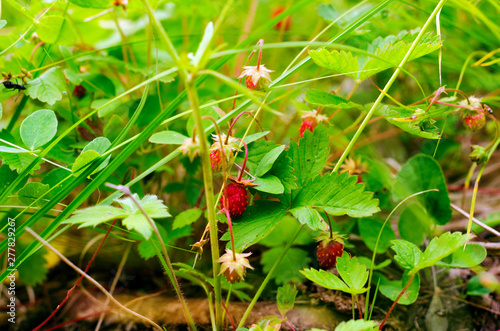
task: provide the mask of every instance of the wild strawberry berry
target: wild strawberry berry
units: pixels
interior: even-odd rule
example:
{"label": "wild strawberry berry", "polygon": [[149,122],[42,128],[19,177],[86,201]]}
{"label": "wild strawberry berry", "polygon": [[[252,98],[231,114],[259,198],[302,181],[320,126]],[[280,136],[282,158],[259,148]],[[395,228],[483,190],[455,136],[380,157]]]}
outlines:
{"label": "wild strawberry berry", "polygon": [[[287,18],[282,20],[275,24],[274,28],[279,31],[284,23],[284,30],[287,31],[290,29],[291,22],[291,18],[289,15]],[[279,7],[272,12],[272,16],[273,18],[277,16],[282,13],[285,9],[284,7]]]}
{"label": "wild strawberry berry", "polygon": [[221,268],[220,274],[224,274],[227,281],[233,284],[243,280],[246,273],[246,268],[254,269],[249,263],[248,259],[246,257],[250,256],[253,253],[241,253],[243,254],[235,253],[230,249],[226,249],[226,253],[221,256],[216,262],[222,263]]}
{"label": "wild strawberry berry", "polygon": [[217,170],[215,171],[220,171],[221,167],[222,167],[221,160],[220,149],[214,149],[216,150],[212,150],[210,154],[210,160],[212,169]]}
{"label": "wild strawberry berry", "polygon": [[341,257],[344,250],[344,243],[343,236],[335,233],[331,236],[327,233],[326,233],[318,238],[321,241],[317,249],[317,259],[320,266],[324,268],[329,269],[335,267],[337,257]]}
{"label": "wild strawberry berry", "polygon": [[473,131],[475,131],[479,130],[483,128],[485,124],[485,116],[484,112],[479,112],[479,111],[472,115],[463,116],[462,121],[465,127]]}
{"label": "wild strawberry berry", "polygon": [[74,96],[79,99],[83,98],[86,95],[87,91],[85,87],[81,85],[76,85],[73,91],[73,96]]}
{"label": "wild strawberry berry", "polygon": [[[230,183],[225,188],[220,200],[222,209],[227,208],[231,217],[237,217],[242,215],[245,211],[248,204],[246,188],[242,185],[235,183]],[[224,204],[227,198],[227,206]]]}
{"label": "wild strawberry berry", "polygon": [[318,125],[318,122],[316,118],[314,117],[308,117],[304,119],[299,130],[300,136],[302,138],[305,131],[306,130],[310,130],[308,131],[313,132],[314,128]]}

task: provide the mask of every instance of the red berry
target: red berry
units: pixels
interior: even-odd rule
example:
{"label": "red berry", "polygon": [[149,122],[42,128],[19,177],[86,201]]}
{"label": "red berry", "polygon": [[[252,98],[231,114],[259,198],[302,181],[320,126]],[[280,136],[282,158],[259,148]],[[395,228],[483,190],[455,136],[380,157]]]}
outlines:
{"label": "red berry", "polygon": [[253,90],[257,89],[256,88],[256,85],[254,84],[252,80],[252,76],[247,76],[245,81],[246,83],[247,88]]}
{"label": "red berry", "polygon": [[219,171],[219,170],[222,165],[221,164],[220,165],[221,161],[220,149],[215,149],[217,150],[212,150],[210,154],[210,160],[212,169]]}
{"label": "red berry", "polygon": [[[287,31],[290,29],[291,22],[291,18],[289,15],[287,18],[282,20],[275,24],[274,28],[277,30],[280,30],[283,23],[284,23],[284,30]],[[277,16],[282,13],[285,9],[284,7],[279,7],[273,11],[272,16],[273,18]]]}
{"label": "red berry", "polygon": [[83,98],[86,95],[87,91],[85,87],[81,85],[76,85],[73,91],[73,95],[79,99]]}
{"label": "red berry", "polygon": [[341,257],[344,249],[343,243],[330,239],[326,239],[321,242],[318,246],[317,251],[317,259],[321,267],[328,269],[335,267],[337,257]]}
{"label": "red berry", "polygon": [[484,127],[485,123],[485,116],[484,112],[477,112],[477,113],[473,115],[469,115],[463,118],[462,121],[465,127],[471,130],[475,131],[479,130]]}
{"label": "red berry", "polygon": [[314,128],[318,125],[318,122],[316,118],[312,117],[308,117],[304,119],[299,130],[300,136],[301,137],[303,137],[303,135],[306,129],[312,132],[313,132]]}
{"label": "red berry", "polygon": [[222,209],[226,208],[224,200],[227,198],[228,205],[227,208],[231,217],[235,217],[243,215],[244,211],[245,211],[248,204],[246,188],[242,185],[235,183],[229,183],[224,190],[223,195],[220,200]]}

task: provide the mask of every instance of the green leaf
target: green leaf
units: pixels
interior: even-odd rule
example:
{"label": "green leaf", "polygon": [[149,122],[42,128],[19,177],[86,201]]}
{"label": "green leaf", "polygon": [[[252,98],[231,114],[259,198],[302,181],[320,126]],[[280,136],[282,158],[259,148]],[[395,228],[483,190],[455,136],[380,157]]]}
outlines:
{"label": "green leaf", "polygon": [[482,295],[491,293],[493,290],[493,288],[488,288],[481,285],[481,280],[480,276],[476,275],[469,279],[467,283],[467,295],[476,295],[480,296]]}
{"label": "green leaf", "polygon": [[[279,146],[271,141],[258,140],[252,143],[248,146],[248,150],[247,165],[251,172],[254,173],[258,165],[264,156],[269,152]],[[243,161],[244,153],[239,153],[236,161]]]}
{"label": "green leaf", "polygon": [[36,148],[40,147],[47,143],[56,135],[58,123],[55,113],[51,110],[45,109],[37,111],[26,117],[21,124],[20,131],[21,138],[26,146],[32,151]]}
{"label": "green leaf", "polygon": [[364,107],[362,105],[352,102],[340,97],[330,93],[314,89],[309,89],[306,93],[305,101],[312,104],[324,107],[331,108],[351,109],[353,108],[361,110],[364,110]]}
{"label": "green leaf", "polygon": [[[310,268],[311,269],[305,269],[300,271],[306,278],[315,283],[325,288],[335,290],[339,290],[347,293],[351,293],[347,285],[338,277],[331,273],[329,273],[323,270],[318,270]],[[358,294],[360,293],[351,292],[354,294]]]}
{"label": "green leaf", "polygon": [[92,164],[92,162],[100,157],[99,153],[93,150],[89,150],[84,152],[83,152],[79,155],[75,161],[75,162],[72,167],[72,171],[74,176],[79,176],[86,168]]}
{"label": "green leaf", "polygon": [[197,221],[201,216],[203,212],[201,209],[197,208],[192,208],[194,209],[189,209],[182,212],[175,217],[172,227],[172,229],[183,228],[181,227],[187,226]]}
{"label": "green leaf", "polygon": [[340,51],[334,50],[330,52],[323,48],[318,51],[316,50],[310,50],[309,55],[318,66],[322,67],[342,73],[354,79],[357,79],[359,69],[359,65],[357,57],[353,56],[350,52]]}
{"label": "green leaf", "polygon": [[162,131],[152,135],[149,139],[150,143],[165,144],[172,144],[179,145],[183,144],[186,139],[190,138],[184,135],[174,131]]}
{"label": "green leaf", "polygon": [[288,283],[283,286],[278,288],[277,293],[277,305],[281,315],[285,316],[287,312],[293,309],[296,296],[298,292],[295,286]]}
{"label": "green leaf", "polygon": [[268,174],[275,176],[280,180],[284,187],[284,193],[291,193],[292,190],[297,188],[296,181],[297,179],[294,174],[294,170],[292,166],[292,160],[288,157],[288,153],[282,153],[274,163],[272,168]]}
{"label": "green leaf", "polygon": [[269,131],[262,131],[264,132],[260,132],[246,136],[244,140],[244,141],[247,145],[265,136],[271,132]]}
{"label": "green leaf", "polygon": [[[377,270],[382,269],[386,267],[392,263],[392,261],[391,259],[387,259],[378,264],[379,265],[375,264],[374,263],[373,270]],[[368,258],[364,256],[359,256],[358,258],[359,262],[363,264],[368,268],[372,267],[371,266],[371,259]]]}
{"label": "green leaf", "polygon": [[424,268],[429,267],[436,264],[440,260],[451,254],[460,248],[463,248],[463,246],[469,238],[470,238],[471,234],[463,234],[459,232],[449,233],[451,232],[446,232],[439,236],[432,239],[422,255],[414,269],[410,272],[415,273]]}
{"label": "green leaf", "polygon": [[102,223],[110,221],[116,218],[123,218],[127,216],[129,212],[117,207],[109,206],[104,206],[98,205],[91,207],[75,211],[72,216],[62,223],[65,224],[80,224],[79,227],[80,228],[93,226],[94,227]]}
{"label": "green leaf", "polygon": [[290,144],[290,148],[288,156],[292,159],[292,165],[295,171],[294,174],[297,179],[297,184],[299,189],[309,180],[318,176],[322,172],[328,158],[329,152],[329,138],[323,125],[318,125],[312,134],[308,129],[304,133],[304,137],[299,140],[299,144],[292,141]]}
{"label": "green leaf", "polygon": [[75,85],[80,85],[82,81],[82,79],[76,72],[71,69],[68,68],[63,71],[65,76],[69,81],[70,82]]}
{"label": "green leaf", "polygon": [[409,270],[415,268],[422,255],[422,251],[414,244],[405,240],[393,240],[391,249],[396,253],[395,260],[402,268]]}
{"label": "green leaf", "polygon": [[[5,164],[9,165],[9,169],[15,170],[19,173],[23,172],[36,158],[36,157],[30,154],[24,153],[0,153],[0,158]],[[39,169],[42,161],[41,161],[31,169],[30,174]]]}
{"label": "green leaf", "polygon": [[272,167],[274,163],[278,158],[286,147],[284,144],[273,149],[266,154],[259,163],[255,172],[255,176],[260,177],[261,177],[269,171]]}
{"label": "green leaf", "polygon": [[364,286],[368,279],[368,274],[369,274],[365,265],[360,263],[357,257],[350,258],[349,254],[344,251],[341,257],[337,258],[337,263],[336,267],[343,281],[348,285],[350,289],[354,289],[362,292],[357,293],[361,293],[367,290]]}
{"label": "green leaf", "polygon": [[431,116],[432,115],[438,116],[435,111],[432,110],[436,108],[433,107],[426,113],[424,109],[419,108],[418,106],[406,107],[398,107],[390,105],[383,105],[383,104],[377,107],[375,114],[382,117],[390,123],[398,127],[404,131],[418,137],[429,139],[439,139],[441,136],[437,127],[434,125],[435,121]]}
{"label": "green leaf", "polygon": [[[43,247],[30,256],[28,260],[17,268],[19,273],[19,277],[24,283],[28,285],[33,286],[43,283],[47,279],[47,275],[49,271],[46,266],[47,262],[45,257],[47,250]],[[21,248],[25,248],[24,245],[18,245],[16,248],[22,251]]]}
{"label": "green leaf", "polygon": [[[362,218],[358,220],[358,227],[361,237],[368,248],[372,251],[375,249],[375,245],[380,231],[382,228],[383,222],[375,219],[369,218]],[[376,253],[379,254],[384,253],[391,245],[391,240],[396,239],[396,235],[388,223],[383,229],[381,234]]]}
{"label": "green leaf", "polygon": [[324,210],[330,214],[339,216],[347,214],[352,217],[364,217],[369,216],[379,211],[378,204],[378,200],[373,199],[373,194],[364,191],[364,184],[356,184],[357,180],[357,176],[350,176],[346,173],[339,174],[337,173],[330,173],[322,176],[319,176],[305,185],[292,202],[292,208],[296,208],[302,206],[313,206]]}
{"label": "green leaf", "polygon": [[[255,201],[255,205],[247,207],[244,215],[238,218],[233,221],[233,230],[235,241],[235,245],[236,249],[243,250],[259,241],[267,236],[281,219],[286,215],[286,208],[280,203],[275,201],[260,200]],[[228,231],[222,236],[221,240],[228,241],[231,239]],[[230,243],[228,243],[228,248],[230,248]]]}
{"label": "green leaf", "polygon": [[3,108],[0,102],[0,120],[2,118],[3,114]]}
{"label": "green leaf", "polygon": [[272,194],[282,194],[284,191],[284,187],[280,180],[276,177],[271,175],[265,175],[267,176],[255,178],[257,179],[255,179],[254,183],[258,185],[252,188],[255,189],[255,190]]}
{"label": "green leaf", "polygon": [[400,235],[402,239],[409,241],[417,245],[423,244],[424,235],[430,236],[430,232],[432,221],[427,214],[427,213],[419,204],[415,203],[411,203],[405,208],[404,208],[399,217],[398,224],[398,230]]}
{"label": "green leaf", "polygon": [[298,207],[290,209],[289,211],[300,223],[308,226],[311,230],[316,231],[325,231],[329,228],[319,213],[314,209],[310,206],[301,206],[303,207]]}
{"label": "green leaf", "polygon": [[70,0],[70,2],[78,6],[85,8],[105,9],[111,6],[112,2],[108,0]]}
{"label": "green leaf", "polygon": [[65,80],[61,72],[57,68],[53,67],[54,68],[49,69],[43,73],[37,78],[31,81],[26,87],[26,92],[31,98],[40,100],[42,102],[49,103],[47,104],[52,105],[57,101],[62,99],[62,91],[66,90]]}
{"label": "green leaf", "polygon": [[50,198],[49,186],[38,182],[28,182],[24,187],[19,190],[17,194],[18,198],[23,204],[28,206],[34,203],[40,207],[44,205]]}
{"label": "green leaf", "polygon": [[[18,175],[15,170],[9,168],[7,164],[0,166],[0,192],[2,192],[15,181],[18,176]],[[23,185],[22,181],[16,188],[17,189],[22,185]],[[27,178],[26,179],[24,182],[26,182]],[[0,153],[0,157],[1,159],[1,155]]]}
{"label": "green leaf", "polygon": [[[0,20],[0,29],[6,26],[7,22],[6,20]],[[1,115],[1,111],[0,114]],[[1,119],[1,116],[0,117]]]}
{"label": "green leaf", "polygon": [[[398,39],[387,43],[373,53],[380,58],[370,58],[363,67],[363,70],[368,70],[370,71],[360,73],[359,79],[362,80],[378,72],[385,70],[389,68],[398,66],[409,50],[418,34],[418,31],[407,32],[403,31],[398,37]],[[410,55],[409,62],[432,52],[440,48],[441,44],[441,41],[438,35],[434,35],[430,32],[425,34],[422,39]]]}
{"label": "green leaf", "polygon": [[[97,137],[85,146],[82,151],[82,154],[88,151],[95,151],[99,153],[99,155],[100,155],[104,154],[111,145],[111,143],[108,138],[102,137]],[[111,157],[112,156],[108,156],[92,174],[96,173],[104,169],[108,164]]]}
{"label": "green leaf", "polygon": [[443,261],[439,261],[435,264],[442,267],[453,268],[471,268],[476,266],[483,262],[486,257],[487,253],[486,249],[482,245],[476,244],[467,244],[464,249],[458,249]]}
{"label": "green leaf", "polygon": [[67,169],[57,168],[44,175],[44,176],[41,181],[42,184],[48,184],[51,189],[51,193],[54,197],[57,193],[65,187],[66,182],[61,182],[69,176],[71,176],[71,173],[66,170]]}
{"label": "green leaf", "polygon": [[65,20],[64,16],[54,15],[46,15],[36,23],[36,31],[39,38],[43,41],[48,44],[52,44],[56,43],[63,45],[72,45],[76,43],[77,39],[77,35],[75,30],[73,26],[69,20]]}
{"label": "green leaf", "polygon": [[[310,264],[311,260],[308,252],[302,249],[291,247],[287,252],[273,274],[271,278],[275,280],[276,284],[280,285],[289,282],[299,283],[299,282],[303,281],[304,277],[299,271],[301,269],[306,267]],[[265,251],[262,255],[260,262],[263,266],[263,272],[267,274],[280,256],[282,254],[284,247],[275,247]]]}
{"label": "green leaf", "polygon": [[359,320],[352,320],[345,322],[341,322],[335,329],[335,331],[371,331],[377,326],[377,322],[373,321],[366,321],[362,319],[357,319]]}
{"label": "green leaf", "polygon": [[99,109],[97,115],[98,113],[98,117],[103,118],[108,116],[108,115],[116,113],[118,108],[124,104],[121,100],[116,100],[109,104],[107,103],[112,99],[104,98],[100,98],[102,99],[97,99],[92,101],[90,108],[93,109]]}
{"label": "green leaf", "polygon": [[[171,217],[171,213],[168,213],[168,208],[164,205],[162,200],[158,199],[157,195],[145,195],[141,200],[140,198],[139,203],[147,214],[152,218],[162,218]],[[124,198],[116,200],[123,208],[135,213],[140,214],[141,212],[129,196]],[[134,195],[138,201],[138,195],[134,194]]]}
{"label": "green leaf", "polygon": [[393,193],[396,199],[402,199],[408,197],[409,195],[431,189],[438,189],[438,192],[430,192],[414,197],[424,206],[428,213],[438,225],[445,225],[451,218],[452,211],[450,205],[450,199],[448,194],[444,176],[439,165],[432,157],[425,155],[418,155],[413,157],[405,164],[397,174],[393,189]]}
{"label": "green leaf", "polygon": [[[301,226],[299,222],[291,215],[286,215],[276,226],[268,236],[259,242],[259,244],[268,247],[284,246],[290,241]],[[302,229],[297,237],[294,241],[294,244],[299,245],[308,245],[314,243],[315,241],[308,229]]]}
{"label": "green leaf", "polygon": [[[395,301],[398,296],[403,289],[407,284],[410,277],[407,270],[403,275],[402,280],[391,281],[381,274],[375,273],[373,277],[374,284],[380,280],[379,287],[379,291],[385,296],[393,301]],[[398,301],[398,303],[404,305],[408,305],[413,303],[417,300],[419,292],[420,286],[420,282],[419,275],[415,274],[411,284],[405,292]]]}
{"label": "green leaf", "polygon": [[119,134],[124,126],[124,122],[122,118],[119,116],[115,114],[113,114],[106,125],[103,130],[103,135],[111,140],[114,140]]}
{"label": "green leaf", "polygon": [[134,214],[136,215],[131,215],[122,220],[122,224],[129,230],[135,230],[139,233],[147,240],[151,237],[152,232],[152,228],[150,224],[144,215],[140,214]]}
{"label": "green leaf", "polygon": [[209,22],[206,27],[205,30],[203,37],[195,54],[191,61],[193,65],[194,66],[199,68],[203,66],[205,62],[206,61],[202,61],[202,57],[206,57],[207,55],[207,49],[212,38],[214,33],[214,26],[212,22]]}

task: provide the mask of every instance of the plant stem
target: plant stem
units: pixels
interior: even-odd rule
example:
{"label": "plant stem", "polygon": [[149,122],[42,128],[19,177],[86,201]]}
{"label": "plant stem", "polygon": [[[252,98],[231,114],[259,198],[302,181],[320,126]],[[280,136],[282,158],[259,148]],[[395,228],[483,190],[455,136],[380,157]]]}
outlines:
{"label": "plant stem", "polygon": [[198,131],[198,137],[200,148],[200,155],[202,166],[203,177],[205,192],[206,204],[208,213],[208,217],[212,258],[212,265],[214,281],[215,306],[216,316],[216,325],[219,330],[222,326],[222,311],[223,313],[221,290],[221,279],[219,276],[220,265],[217,261],[219,258],[219,252],[218,231],[215,210],[214,192],[211,166],[207,139],[204,130],[199,104],[198,96],[196,90],[192,84],[191,80],[186,77],[185,86],[188,98],[192,108],[196,126]]}
{"label": "plant stem", "polygon": [[407,284],[399,294],[395,301],[394,301],[392,305],[381,324],[379,327],[379,330],[382,330],[383,327],[388,318],[398,301],[401,297],[406,291],[412,282],[414,278],[415,274],[412,274],[409,279]]}
{"label": "plant stem", "polygon": [[444,5],[447,0],[441,0],[438,4],[423,26],[417,37],[404,57],[398,67],[385,86],[382,92],[376,100],[353,137],[342,155],[336,164],[332,172],[337,172],[349,153],[366,126],[368,122],[380,104],[401,71],[403,67],[409,59],[414,50],[418,45],[428,27]]}
{"label": "plant stem", "polygon": [[253,307],[256,303],[261,294],[270,280],[274,272],[283,259],[285,255],[297,237],[304,226],[302,223],[298,228],[296,232],[288,243],[283,250],[281,254],[276,261],[269,272],[256,293],[251,302],[247,308],[237,328],[242,328],[251,311]]}

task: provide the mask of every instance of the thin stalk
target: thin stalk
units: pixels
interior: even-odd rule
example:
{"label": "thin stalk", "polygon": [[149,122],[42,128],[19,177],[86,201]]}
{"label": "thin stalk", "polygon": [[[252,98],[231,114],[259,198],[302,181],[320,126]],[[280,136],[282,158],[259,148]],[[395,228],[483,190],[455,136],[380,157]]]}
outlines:
{"label": "thin stalk", "polygon": [[361,125],[351,140],[349,144],[340,158],[331,173],[338,171],[341,165],[348,155],[359,137],[368,123],[368,122],[392,85],[401,71],[401,69],[406,63],[409,59],[414,50],[418,45],[428,27],[444,5],[447,0],[440,0],[440,1],[432,13],[423,26],[417,37],[404,57],[396,70],[387,83],[383,90],[383,93],[381,93],[374,103],[363,121]]}
{"label": "thin stalk", "polygon": [[292,238],[285,247],[280,255],[274,264],[259,288],[245,312],[237,328],[242,328],[244,324],[250,313],[257,301],[263,291],[270,280],[273,274],[283,259],[285,255],[297,237],[304,226],[305,225],[301,224]]}
{"label": "thin stalk", "polygon": [[212,173],[210,162],[210,158],[208,146],[208,142],[206,137],[201,114],[197,92],[191,81],[186,76],[185,87],[189,101],[193,110],[193,115],[195,120],[195,124],[198,131],[198,136],[200,148],[200,155],[202,166],[203,178],[205,191],[206,205],[208,213],[208,217],[212,258],[212,265],[214,281],[215,306],[216,316],[216,325],[219,330],[222,326],[222,310],[221,279],[219,275],[220,266],[217,261],[219,258],[219,252],[218,231],[215,210],[214,191]]}
{"label": "thin stalk", "polygon": [[365,308],[365,312],[368,311],[369,300],[373,270],[375,263],[375,259],[381,235],[384,228],[396,210],[408,200],[413,197],[422,194],[435,191],[439,191],[436,189],[431,189],[419,192],[418,192],[411,195],[402,200],[391,212],[387,217],[382,226],[378,234],[377,238],[373,252],[369,275],[368,284],[368,289],[366,293]]}
{"label": "thin stalk", "polygon": [[182,309],[187,322],[190,326],[191,330],[195,331],[196,327],[190,313],[185,300],[183,296],[173,268],[165,245],[163,240],[155,223],[149,215],[148,215],[139,202],[131,192],[129,187],[121,185],[113,185],[106,182],[106,186],[123,192],[125,194],[131,199],[141,212],[148,221],[159,241],[164,258],[170,275],[171,281],[173,285],[179,300],[181,304]]}
{"label": "thin stalk", "polygon": [[379,327],[379,330],[383,330],[382,329],[389,316],[397,303],[401,297],[406,291],[412,282],[414,278],[415,274],[412,274],[409,279],[407,284],[399,294],[395,301],[393,303],[389,310],[384,319]]}
{"label": "thin stalk", "polygon": [[33,236],[45,246],[53,252],[63,261],[69,266],[80,274],[88,280],[109,298],[111,302],[115,304],[118,307],[135,316],[153,326],[159,330],[163,330],[160,326],[153,321],[148,318],[137,313],[128,308],[123,305],[112,296],[104,287],[82,270],[75,265],[61,253],[50,244],[41,237],[38,234],[28,227],[26,227],[26,231],[30,233]]}

